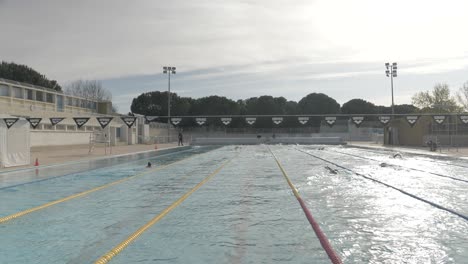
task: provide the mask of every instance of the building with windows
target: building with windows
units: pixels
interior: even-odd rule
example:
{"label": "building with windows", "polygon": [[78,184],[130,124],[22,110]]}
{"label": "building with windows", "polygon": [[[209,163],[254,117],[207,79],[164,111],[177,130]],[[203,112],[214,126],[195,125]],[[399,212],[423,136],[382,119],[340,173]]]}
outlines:
{"label": "building with windows", "polygon": [[[112,113],[112,103],[108,101],[99,101],[67,95],[62,92],[34,85],[3,79],[0,78],[0,114],[16,117],[25,118],[43,118],[40,124],[36,129],[30,128],[31,146],[78,145],[90,144],[91,140],[96,139],[96,135],[102,135],[109,141],[111,145],[128,144],[134,144],[138,143],[139,134],[139,124],[142,125],[141,118],[130,128],[121,120],[119,115]],[[103,130],[95,118],[100,116],[112,116],[114,120]],[[79,129],[72,117],[90,117],[89,121]],[[50,122],[49,118],[66,118],[55,126]]]}

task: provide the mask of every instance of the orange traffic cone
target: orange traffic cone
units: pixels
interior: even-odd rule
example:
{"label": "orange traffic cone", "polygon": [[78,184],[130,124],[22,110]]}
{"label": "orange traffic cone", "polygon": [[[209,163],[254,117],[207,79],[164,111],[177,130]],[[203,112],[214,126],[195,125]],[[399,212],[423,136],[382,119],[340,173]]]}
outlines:
{"label": "orange traffic cone", "polygon": [[34,166],[39,166],[38,158],[36,158]]}

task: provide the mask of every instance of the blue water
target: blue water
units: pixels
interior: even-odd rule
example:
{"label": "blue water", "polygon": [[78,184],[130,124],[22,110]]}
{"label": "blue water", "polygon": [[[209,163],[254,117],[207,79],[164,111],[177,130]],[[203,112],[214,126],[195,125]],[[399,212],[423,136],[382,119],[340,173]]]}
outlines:
{"label": "blue water", "polygon": [[[94,193],[46,208],[0,225],[0,263],[92,263],[166,208],[225,162],[232,159],[222,170],[185,201],[147,231],[113,259],[110,263],[330,263],[296,200],[266,146],[228,146],[220,148],[200,147],[169,155],[136,157],[104,161],[97,164],[83,164],[49,168],[35,179],[35,171],[0,174],[0,216],[4,216],[147,171],[144,166],[149,159],[156,167],[178,161],[177,165],[148,173]],[[416,168],[467,178],[468,168],[440,164],[437,157],[404,156],[401,160],[392,159],[388,153],[370,153],[360,149],[327,146],[323,151],[313,146],[271,146],[311,211],[344,263],[464,263],[468,257],[468,221],[339,168],[337,174],[330,174],[323,166],[333,166],[300,152],[296,148],[335,162],[462,213],[468,214],[466,194],[468,184],[412,170]],[[367,157],[404,167],[380,167],[378,162],[341,154],[337,151]],[[460,160],[443,159],[444,163],[463,164]]]}

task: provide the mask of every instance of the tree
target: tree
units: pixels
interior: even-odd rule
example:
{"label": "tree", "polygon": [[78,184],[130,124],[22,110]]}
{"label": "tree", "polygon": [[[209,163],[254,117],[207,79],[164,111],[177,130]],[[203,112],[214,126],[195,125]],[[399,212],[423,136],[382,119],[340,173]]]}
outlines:
{"label": "tree", "polygon": [[460,87],[458,92],[457,95],[458,102],[462,105],[464,111],[468,111],[468,81],[464,83],[462,87]]}
{"label": "tree", "polygon": [[461,107],[457,103],[454,97],[451,95],[450,90],[447,84],[437,84],[432,91],[428,91],[420,92],[416,93],[412,98],[412,103],[417,107],[421,108],[421,111],[428,112],[457,112],[461,110]]}
{"label": "tree", "polygon": [[353,99],[343,104],[341,108],[341,112],[344,114],[376,114],[378,109],[377,108],[374,104],[364,100],[360,99]]}
{"label": "tree", "polygon": [[330,97],[322,93],[311,93],[301,99],[298,103],[298,112],[301,114],[335,114],[340,112],[340,105],[337,101]]}
{"label": "tree", "polygon": [[192,115],[238,115],[240,108],[235,101],[232,100],[225,97],[215,96],[209,96],[194,100],[192,106],[191,111],[190,111]]}
{"label": "tree", "polygon": [[80,97],[91,100],[106,101],[112,101],[112,95],[110,91],[103,87],[99,81],[95,80],[76,80],[66,86],[65,90],[65,94]]}
{"label": "tree", "polygon": [[10,80],[27,83],[53,89],[57,91],[61,91],[62,89],[60,85],[58,84],[56,80],[51,80],[47,79],[44,75],[29,67],[25,65],[16,64],[12,62],[10,63],[3,61],[0,65],[0,78],[8,79]]}

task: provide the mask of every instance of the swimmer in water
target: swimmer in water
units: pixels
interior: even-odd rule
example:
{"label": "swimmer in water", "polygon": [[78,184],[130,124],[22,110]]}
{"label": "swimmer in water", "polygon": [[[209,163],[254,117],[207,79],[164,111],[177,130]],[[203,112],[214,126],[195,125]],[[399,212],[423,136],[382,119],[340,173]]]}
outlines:
{"label": "swimmer in water", "polygon": [[151,162],[148,162],[147,166],[145,167],[150,168],[152,167],[152,166]]}
{"label": "swimmer in water", "polygon": [[337,174],[338,172],[338,170],[330,168],[329,166],[325,166],[325,167],[329,172],[329,173],[333,174]]}
{"label": "swimmer in water", "polygon": [[397,154],[393,154],[392,157],[395,158],[400,158],[401,160],[402,156],[400,153],[395,153]]}

